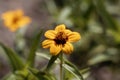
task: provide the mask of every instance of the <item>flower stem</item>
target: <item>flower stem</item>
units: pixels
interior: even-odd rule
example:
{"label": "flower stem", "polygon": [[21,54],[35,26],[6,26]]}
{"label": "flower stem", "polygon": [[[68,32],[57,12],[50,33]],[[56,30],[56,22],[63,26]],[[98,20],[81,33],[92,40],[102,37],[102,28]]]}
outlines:
{"label": "flower stem", "polygon": [[61,53],[60,56],[60,80],[63,80],[63,66],[62,68],[63,62],[63,53]]}

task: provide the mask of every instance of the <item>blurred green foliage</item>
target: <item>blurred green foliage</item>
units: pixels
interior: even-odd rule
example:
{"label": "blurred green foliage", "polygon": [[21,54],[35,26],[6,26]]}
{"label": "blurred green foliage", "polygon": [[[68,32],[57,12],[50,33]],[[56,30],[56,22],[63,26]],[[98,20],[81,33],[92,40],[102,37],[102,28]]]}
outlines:
{"label": "blurred green foliage", "polygon": [[[66,73],[64,78],[65,80],[69,80],[74,77],[78,78],[77,79],[77,80],[81,78],[81,76],[80,72],[81,72],[84,78],[88,77],[89,73],[92,73],[93,69],[97,67],[99,69],[102,67],[106,66],[110,68],[110,70],[114,73],[119,72],[116,74],[119,74],[120,66],[120,25],[119,21],[120,15],[119,11],[120,7],[120,1],[118,0],[69,0],[53,0],[47,1],[49,0],[44,0],[47,9],[51,15],[53,19],[54,23],[52,24],[58,24],[62,23],[66,24],[68,28],[71,28],[71,30],[79,31],[82,37],[80,41],[78,43],[74,44],[74,52],[68,57],[71,62],[66,61],[64,65],[65,73]],[[14,80],[16,76],[18,76],[17,78],[20,78],[17,80],[22,80],[24,74],[27,78],[29,77],[33,77],[29,79],[40,80],[56,80],[55,76],[51,76],[51,74],[44,71],[37,70],[34,68],[35,52],[37,49],[40,35],[38,35],[39,37],[35,39],[36,44],[34,42],[32,46],[29,53],[30,55],[27,60],[27,65],[22,64],[21,57],[19,61],[18,57],[17,59],[13,58],[15,54],[5,47],[3,46],[5,50],[12,53],[14,55],[6,54],[10,57],[11,61],[13,61],[12,66],[13,66],[15,71],[15,75],[14,74],[10,75],[10,80]],[[56,57],[52,57],[48,63],[48,67],[47,68],[53,69],[52,65],[53,67],[54,61],[56,64],[55,60],[58,61],[60,60],[56,60],[59,56]],[[45,54],[39,54],[40,58],[41,56],[47,59],[51,57],[48,54],[44,55]],[[23,67],[24,65],[26,69],[22,69],[22,71],[21,72],[21,67]],[[15,66],[14,64],[18,64],[18,61],[20,66]],[[22,77],[17,75],[16,75],[16,73],[18,74],[22,74]],[[77,65],[78,69],[76,69],[76,65]],[[14,60],[11,59],[16,59]],[[27,67],[30,66],[29,68]]]}
{"label": "blurred green foliage", "polygon": [[[46,1],[47,7],[51,15],[53,16],[55,24],[65,23],[67,26],[73,30],[79,31],[82,37],[80,41],[76,44],[75,45],[75,50],[73,54],[71,55],[69,59],[74,63],[81,69],[88,67],[92,68],[91,69],[97,66],[103,65],[101,68],[105,66],[110,67],[112,67],[111,71],[118,70],[118,72],[119,72],[120,62],[120,20],[120,15],[119,11],[120,7],[120,1],[118,0],[75,0],[51,0],[50,4],[47,0]],[[50,5],[51,2],[54,5]],[[117,74],[119,75],[120,74],[120,73]],[[113,68],[116,67],[115,69]]]}

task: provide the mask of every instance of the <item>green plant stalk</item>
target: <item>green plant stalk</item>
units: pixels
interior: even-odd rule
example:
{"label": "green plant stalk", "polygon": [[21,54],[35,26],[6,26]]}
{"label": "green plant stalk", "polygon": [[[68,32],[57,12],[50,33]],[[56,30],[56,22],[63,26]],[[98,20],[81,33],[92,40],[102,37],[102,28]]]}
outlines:
{"label": "green plant stalk", "polygon": [[61,53],[60,56],[60,80],[63,80],[63,65],[62,67],[63,63],[63,53]]}

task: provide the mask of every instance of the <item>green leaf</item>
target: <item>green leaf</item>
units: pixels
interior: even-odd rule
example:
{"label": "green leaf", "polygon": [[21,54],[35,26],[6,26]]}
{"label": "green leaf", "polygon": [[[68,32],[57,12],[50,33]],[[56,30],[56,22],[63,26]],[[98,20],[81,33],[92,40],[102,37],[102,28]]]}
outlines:
{"label": "green leaf", "polygon": [[[77,79],[78,80],[84,80],[81,74],[75,65],[70,62],[66,60],[63,61],[65,61],[63,65],[64,68],[71,73],[73,74],[71,75],[74,75]],[[52,56],[50,60],[49,60],[49,58],[50,57],[45,54],[41,53],[37,53],[37,55],[46,59],[48,59],[49,61],[48,65],[46,71],[48,71],[50,69],[54,62],[57,63],[61,62],[60,61],[59,57],[58,59],[56,58],[60,55],[54,56]],[[57,60],[56,61],[56,59],[57,59]],[[84,72],[84,71],[83,70],[83,72]]]}
{"label": "green leaf", "polygon": [[36,56],[38,56],[44,58],[48,60],[50,59],[50,55],[44,53],[38,52],[36,52]]}
{"label": "green leaf", "polygon": [[51,68],[57,58],[58,58],[59,54],[55,56],[53,56],[51,57],[48,63],[46,70],[47,71]]}
{"label": "green leaf", "polygon": [[74,75],[77,79],[78,80],[84,80],[83,77],[75,65],[66,60],[65,59],[63,67]]}
{"label": "green leaf", "polygon": [[34,66],[35,54],[36,51],[38,47],[39,44],[40,46],[40,38],[42,34],[43,31],[41,30],[36,36],[34,39],[31,47],[30,50],[27,61],[27,66],[29,66],[33,67]]}
{"label": "green leaf", "polygon": [[[15,74],[11,74],[9,75],[5,78],[1,79],[4,80],[16,80],[16,75]],[[24,80],[22,79],[18,78],[20,79],[18,80]]]}
{"label": "green leaf", "polygon": [[9,59],[13,69],[13,71],[20,70],[24,68],[24,65],[21,59],[17,53],[16,53],[11,49],[4,45],[5,44],[0,43],[1,47],[3,48]]}
{"label": "green leaf", "polygon": [[111,15],[108,13],[106,9],[103,1],[105,0],[94,0],[95,6],[98,13],[102,19],[105,24],[105,26],[107,26],[111,28],[112,29],[117,30],[118,28],[117,24],[115,20],[116,19],[113,19]]}
{"label": "green leaf", "polygon": [[36,70],[37,69],[29,68],[30,72],[40,80],[56,80],[56,78],[52,75],[48,73]]}
{"label": "green leaf", "polygon": [[95,7],[93,6],[93,2],[90,0],[83,0],[83,4],[82,2],[83,5],[85,2],[88,7],[85,11],[81,11],[83,16],[86,20],[90,20],[88,19],[91,15],[91,14],[93,11]]}

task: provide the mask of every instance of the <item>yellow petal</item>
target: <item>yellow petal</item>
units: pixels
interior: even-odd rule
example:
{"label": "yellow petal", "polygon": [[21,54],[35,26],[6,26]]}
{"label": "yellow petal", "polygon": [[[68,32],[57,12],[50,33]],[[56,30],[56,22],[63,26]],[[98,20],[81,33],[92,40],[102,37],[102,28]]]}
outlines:
{"label": "yellow petal", "polygon": [[59,25],[55,28],[55,31],[59,32],[65,30],[65,25],[63,24]]}
{"label": "yellow petal", "polygon": [[64,31],[66,35],[70,34],[72,31],[68,29],[67,29]]}
{"label": "yellow petal", "polygon": [[42,47],[45,48],[49,48],[52,43],[53,45],[54,41],[52,40],[44,40],[42,43]]}
{"label": "yellow petal", "polygon": [[28,17],[23,17],[16,23],[21,27],[22,27],[30,23],[31,21],[32,20]]}
{"label": "yellow petal", "polygon": [[12,19],[9,19],[4,21],[4,25],[7,27],[12,25],[13,23],[12,24]]}
{"label": "yellow petal", "polygon": [[20,17],[22,17],[24,13],[23,12],[20,8],[19,10],[14,11],[15,15],[15,16]]}
{"label": "yellow petal", "polygon": [[57,32],[53,30],[49,30],[45,32],[45,37],[51,39],[55,39]]}
{"label": "yellow petal", "polygon": [[11,11],[7,12],[2,14],[2,18],[4,21],[4,25],[6,26],[10,26],[14,23],[12,22],[14,17],[14,13]]}
{"label": "yellow petal", "polygon": [[52,55],[56,55],[60,53],[61,49],[61,46],[59,45],[52,44],[50,47],[50,52]]}
{"label": "yellow petal", "polygon": [[75,42],[81,39],[81,37],[79,33],[77,32],[70,32],[72,33],[68,34],[68,42]]}
{"label": "yellow petal", "polygon": [[10,26],[8,26],[8,27],[10,31],[14,32],[19,29],[18,25],[14,24]]}
{"label": "yellow petal", "polygon": [[7,20],[5,19],[10,19],[14,17],[14,13],[11,11],[9,11],[2,14],[2,19]]}
{"label": "yellow petal", "polygon": [[73,52],[73,45],[71,43],[67,42],[62,49],[62,51],[66,54],[71,54],[69,53]]}

